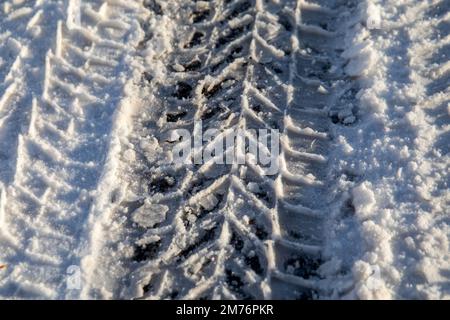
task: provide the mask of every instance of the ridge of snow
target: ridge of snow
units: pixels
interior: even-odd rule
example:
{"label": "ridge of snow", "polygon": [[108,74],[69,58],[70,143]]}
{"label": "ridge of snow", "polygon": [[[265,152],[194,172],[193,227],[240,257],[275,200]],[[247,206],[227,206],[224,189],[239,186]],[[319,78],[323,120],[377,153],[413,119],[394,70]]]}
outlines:
{"label": "ridge of snow", "polygon": [[[446,58],[433,56],[435,50],[449,44],[445,29],[439,34],[439,21],[445,21],[445,10],[449,8],[449,3],[444,1],[393,1],[373,0],[360,3],[361,15],[351,22],[347,49],[342,55],[350,60],[345,72],[359,79],[359,88],[355,97],[358,102],[357,121],[349,128],[336,128],[335,135],[341,143],[337,146],[335,158],[338,164],[335,172],[341,175],[338,186],[344,195],[343,207],[331,226],[327,252],[338,262],[352,270],[352,279],[340,279],[334,292],[344,291],[347,299],[396,299],[400,298],[429,299],[449,298],[448,282],[450,266],[449,241],[450,227],[446,218],[449,208],[449,171],[450,157],[448,148],[449,116],[446,109],[449,101],[448,72],[437,72],[435,78],[429,75],[430,66],[436,66],[438,71],[445,67]],[[371,19],[380,25],[376,28],[371,28],[367,21]],[[440,15],[434,16],[426,13],[439,8]]]}

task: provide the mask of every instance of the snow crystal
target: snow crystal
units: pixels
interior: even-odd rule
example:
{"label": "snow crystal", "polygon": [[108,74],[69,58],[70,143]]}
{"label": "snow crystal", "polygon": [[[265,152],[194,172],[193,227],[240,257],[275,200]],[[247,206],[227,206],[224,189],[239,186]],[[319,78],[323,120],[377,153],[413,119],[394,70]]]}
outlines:
{"label": "snow crystal", "polygon": [[354,150],[350,143],[348,143],[348,142],[344,136],[339,136],[337,139],[338,142],[341,148],[343,153],[347,155],[353,154]]}
{"label": "snow crystal", "polygon": [[383,26],[381,26],[382,20],[381,15],[381,11],[380,7],[371,1],[367,1],[362,3],[361,8],[362,13],[361,15],[362,21],[366,26],[369,29],[379,29]]}
{"label": "snow crystal", "polygon": [[349,116],[343,119],[343,124],[350,125],[348,124],[352,124],[356,121],[356,117],[352,115],[353,116]]}
{"label": "snow crystal", "polygon": [[355,209],[356,214],[359,218],[364,219],[368,217],[373,214],[373,209],[376,203],[375,196],[371,188],[369,183],[365,182],[352,189],[352,202]]}
{"label": "snow crystal", "polygon": [[357,98],[359,98],[360,102],[360,107],[364,110],[375,113],[383,113],[387,109],[387,105],[385,101],[379,98],[374,91],[373,91],[369,89],[365,90],[362,90],[359,94],[358,92]]}
{"label": "snow crystal", "polygon": [[146,137],[148,138],[142,140],[140,143],[140,147],[149,161],[151,162],[155,161],[161,150],[158,140],[154,137]]}
{"label": "snow crystal", "polygon": [[147,200],[146,200],[143,206],[142,206],[135,211],[132,218],[134,222],[145,228],[152,228],[157,224],[162,222],[166,219],[166,215],[169,210],[168,206],[159,204],[154,204]]}
{"label": "snow crystal", "polygon": [[185,69],[181,64],[177,63],[175,63],[172,67],[175,71],[179,72],[183,72]]}
{"label": "snow crystal", "polygon": [[324,86],[320,85],[317,90],[319,93],[323,94],[327,94],[328,92],[328,91]]}
{"label": "snow crystal", "polygon": [[129,162],[134,162],[136,159],[136,154],[134,150],[132,149],[127,149],[124,153],[124,159]]}
{"label": "snow crystal", "polygon": [[210,211],[215,208],[218,203],[218,201],[217,197],[213,194],[209,194],[205,196],[203,196],[199,199],[199,203],[205,210]]}
{"label": "snow crystal", "polygon": [[20,42],[12,38],[9,38],[7,41],[6,46],[7,44],[7,48],[16,54],[18,54],[21,50],[23,47],[20,43]]}
{"label": "snow crystal", "polygon": [[358,55],[351,59],[347,66],[346,65],[345,71],[348,75],[354,77],[358,77],[363,75],[367,75],[371,70],[375,62],[376,58],[376,54],[369,48],[367,47],[358,52]]}
{"label": "snow crystal", "polygon": [[356,298],[363,299],[392,299],[392,292],[388,289],[383,281],[381,269],[378,265],[372,265],[364,261],[358,260],[360,261],[356,261],[352,269],[353,276],[357,283],[355,290]]}
{"label": "snow crystal", "polygon": [[251,183],[247,183],[249,184],[247,185],[249,190],[254,193],[258,193],[262,191],[261,190],[259,184],[253,182],[249,182]]}

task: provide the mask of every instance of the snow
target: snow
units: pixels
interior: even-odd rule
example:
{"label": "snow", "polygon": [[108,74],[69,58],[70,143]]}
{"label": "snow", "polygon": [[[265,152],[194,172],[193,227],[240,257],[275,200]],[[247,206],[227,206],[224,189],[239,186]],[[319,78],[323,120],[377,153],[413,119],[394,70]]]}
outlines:
{"label": "snow", "polygon": [[144,204],[138,209],[134,212],[132,218],[134,222],[145,228],[152,228],[157,224],[162,222],[166,219],[166,215],[169,209],[166,205],[153,204],[146,200]]}
{"label": "snow", "polygon": [[360,4],[362,21],[367,29],[380,29],[382,26],[381,8],[379,7],[383,4],[378,4],[373,1],[368,0],[370,1],[365,1]]}
{"label": "snow", "polygon": [[[191,14],[209,10],[217,1],[183,1],[31,1],[3,1],[0,11],[0,266],[0,298],[30,299],[197,298],[202,296],[235,299],[247,290],[259,298],[299,298],[299,292],[314,287],[316,299],[450,299],[450,255],[450,179],[449,2],[445,0],[381,0],[345,1],[333,8],[334,1],[251,1],[254,8],[221,24],[216,19],[228,12],[221,8],[204,23],[207,28],[200,47],[188,48],[184,46],[202,26],[191,24]],[[282,146],[278,161],[280,171],[273,179],[264,176],[261,167],[234,164],[230,166],[172,164],[172,147],[186,130],[193,130],[193,119],[204,119],[205,124],[224,133],[251,124],[277,126],[282,130]],[[215,42],[234,28],[250,28],[221,48]],[[192,98],[175,99],[173,91],[182,82],[190,82]],[[72,271],[80,270],[81,289],[68,289],[66,282]],[[313,24],[317,21],[337,24],[337,31]],[[177,122],[167,120],[169,111],[183,114]],[[227,272],[246,284],[237,289],[239,281],[227,282]],[[292,263],[287,260],[292,253],[298,254]],[[149,293],[143,289],[156,280]],[[200,60],[198,70],[189,64]]]}
{"label": "snow", "polygon": [[212,194],[210,194],[203,197],[200,200],[200,204],[205,210],[209,211],[215,208],[218,203],[218,201],[217,197]]}
{"label": "snow", "polygon": [[374,214],[375,207],[376,201],[375,196],[371,188],[369,183],[366,181],[361,184],[352,190],[352,203],[355,208],[355,213],[358,218],[362,220],[368,218],[372,214]]}
{"label": "snow", "polygon": [[[59,2],[49,1],[30,1],[26,3],[16,1],[4,3],[4,13],[0,13],[0,34],[6,35],[7,41],[3,42],[0,53],[5,61],[6,72],[1,71],[1,119],[0,123],[2,147],[10,150],[10,157],[1,157],[0,184],[1,240],[0,261],[10,266],[0,274],[0,293],[1,297],[30,298],[78,298],[81,292],[67,289],[65,279],[71,264],[83,271],[84,283],[88,283],[102,234],[100,225],[103,217],[107,219],[108,205],[119,191],[111,189],[117,180],[115,175],[121,136],[126,136],[132,111],[132,100],[127,98],[125,83],[131,78],[128,63],[121,65],[114,61],[126,61],[134,44],[133,33],[136,29],[135,18],[122,16],[121,20],[128,23],[110,24],[115,28],[130,28],[118,37],[105,33],[101,40],[94,34],[105,32],[100,25],[91,26],[77,25],[66,26],[67,17],[71,23],[73,11],[86,12],[100,2],[85,3],[74,1]],[[101,3],[102,19],[107,20],[116,15],[117,5]],[[120,41],[130,44],[130,51],[124,49]],[[82,35],[93,40],[87,42]]]}
{"label": "snow", "polygon": [[[350,46],[342,55],[350,60],[345,70],[349,75],[358,77],[360,87],[355,97],[358,102],[358,117],[352,128],[337,129],[338,145],[335,157],[339,163],[338,170],[352,172],[352,176],[344,175],[341,182],[343,190],[351,189],[350,199],[355,217],[339,218],[332,228],[334,236],[329,238],[329,245],[335,256],[352,268],[355,287],[345,297],[362,299],[423,298],[441,299],[449,296],[448,287],[442,284],[448,279],[450,264],[448,245],[449,227],[444,218],[448,212],[449,204],[449,153],[443,152],[439,139],[448,141],[448,114],[442,106],[448,104],[448,84],[440,87],[442,91],[430,91],[429,67],[437,65],[437,70],[443,70],[446,58],[432,62],[433,51],[448,42],[444,40],[448,30],[439,35],[436,27],[445,16],[427,16],[426,12],[435,8],[449,9],[446,1],[368,1],[361,4],[361,24],[351,26],[348,33]],[[379,270],[376,287],[369,279],[374,269]],[[446,83],[445,76],[439,75],[434,81]],[[352,244],[353,241],[362,241],[359,248]],[[373,23],[363,23],[370,20],[380,27],[372,28]]]}

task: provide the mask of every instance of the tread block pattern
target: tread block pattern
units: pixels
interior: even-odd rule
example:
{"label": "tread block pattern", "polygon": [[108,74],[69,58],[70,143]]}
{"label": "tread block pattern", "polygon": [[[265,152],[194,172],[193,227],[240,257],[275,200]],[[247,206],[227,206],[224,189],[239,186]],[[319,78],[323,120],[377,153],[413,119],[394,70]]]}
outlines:
{"label": "tread block pattern", "polygon": [[[328,129],[331,121],[326,108],[333,95],[329,92],[330,82],[341,77],[329,73],[330,55],[337,54],[334,50],[335,34],[328,30],[333,26],[335,11],[317,5],[303,10],[304,1],[218,0],[198,3],[187,3],[184,12],[188,35],[181,34],[177,41],[180,45],[169,57],[171,77],[159,90],[155,98],[163,107],[137,125],[143,136],[149,133],[154,135],[153,143],[158,145],[158,154],[172,154],[175,141],[170,137],[174,129],[186,129],[193,133],[195,121],[203,120],[203,132],[210,128],[218,128],[225,136],[238,129],[278,129],[281,134],[281,151],[277,159],[281,170],[275,176],[265,175],[266,168],[246,160],[244,164],[217,165],[213,163],[173,165],[154,156],[135,172],[143,199],[128,214],[164,208],[165,215],[150,227],[136,224],[142,231],[136,231],[134,262],[129,280],[145,298],[174,299],[224,298],[228,299],[313,298],[322,287],[317,270],[321,264],[322,224],[327,212],[326,200],[330,185],[327,174],[327,153],[330,139]],[[203,152],[212,143],[194,150],[194,154]],[[326,27],[307,24],[327,21]],[[140,153],[147,154],[141,144]]]}
{"label": "tread block pattern", "polygon": [[[14,292],[16,298],[60,298],[70,294],[65,287],[66,268],[72,264],[79,265],[77,248],[93,201],[92,191],[96,189],[103,167],[104,155],[108,153],[108,135],[112,126],[112,118],[116,105],[115,100],[122,90],[121,79],[113,80],[112,75],[120,74],[126,67],[120,63],[126,53],[132,27],[124,13],[134,9],[135,2],[113,1],[76,1],[70,0],[67,8],[44,1],[14,1],[2,26],[20,27],[13,33],[19,39],[14,39],[6,31],[6,45],[1,45],[0,54],[6,51],[17,51],[16,61],[6,60],[11,70],[0,74],[0,132],[0,140],[17,144],[10,148],[11,156],[7,167],[10,172],[1,172],[1,180],[10,187],[1,189],[1,236],[9,241],[0,255],[2,260],[15,266],[0,281],[0,294]],[[74,21],[72,9],[81,11],[81,21]],[[18,128],[14,123],[24,123],[24,127]],[[37,68],[44,71],[33,73]],[[63,16],[64,9],[69,10]]]}

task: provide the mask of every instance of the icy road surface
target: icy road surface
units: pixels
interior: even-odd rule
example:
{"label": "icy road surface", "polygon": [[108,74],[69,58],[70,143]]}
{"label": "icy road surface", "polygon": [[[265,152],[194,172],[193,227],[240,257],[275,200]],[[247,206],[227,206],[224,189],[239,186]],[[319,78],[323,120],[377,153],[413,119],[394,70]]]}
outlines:
{"label": "icy road surface", "polygon": [[[3,0],[0,4],[0,298],[17,299],[363,299],[450,299],[450,1],[446,0],[93,0]],[[238,151],[247,149],[238,142],[224,150],[242,160],[223,164],[212,161],[200,163],[192,160],[238,131],[252,142],[254,128],[279,132],[279,151],[275,156],[276,173]],[[197,133],[217,128],[221,134],[208,143],[194,146],[188,162],[176,162],[181,132]]]}

